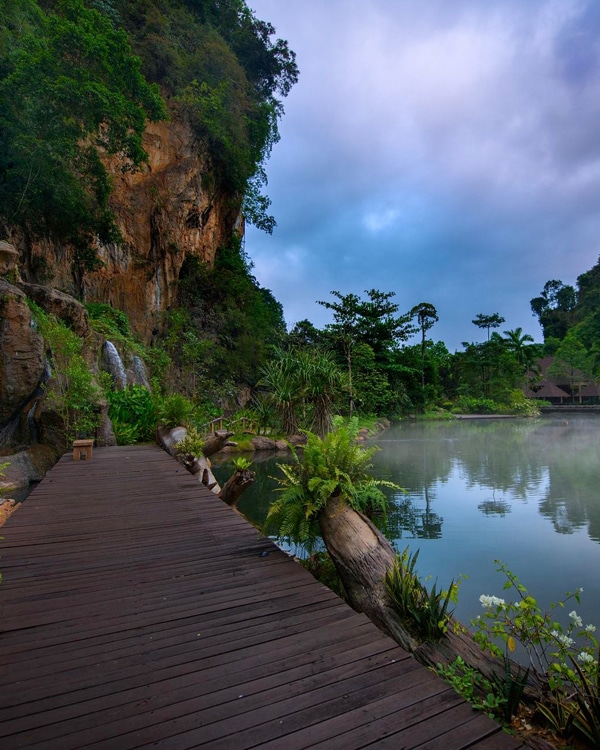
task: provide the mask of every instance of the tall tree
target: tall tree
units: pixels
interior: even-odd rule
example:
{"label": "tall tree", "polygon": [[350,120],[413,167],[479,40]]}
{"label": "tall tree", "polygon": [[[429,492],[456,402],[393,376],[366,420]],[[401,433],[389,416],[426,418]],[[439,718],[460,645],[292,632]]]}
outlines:
{"label": "tall tree", "polygon": [[426,333],[439,319],[436,308],[431,304],[426,302],[422,302],[412,308],[409,314],[412,318],[416,318],[419,327],[421,331],[421,381],[423,405],[425,407],[425,361],[426,339]]}
{"label": "tall tree", "polygon": [[573,323],[574,315],[574,310],[577,304],[577,292],[573,287],[558,280],[549,280],[545,285],[540,295],[530,301],[532,312],[538,319],[543,331],[545,340],[551,337],[560,339],[564,338]]}
{"label": "tall tree", "polygon": [[482,329],[487,329],[487,340],[490,341],[490,329],[499,327],[506,320],[497,313],[494,313],[490,315],[479,314],[472,321],[473,324]]}
{"label": "tall tree", "polygon": [[520,365],[524,367],[528,367],[530,363],[527,354],[527,343],[532,343],[535,341],[531,335],[522,333],[522,328],[520,327],[513,330],[506,330],[503,332],[505,336],[503,340],[505,345],[508,350],[514,353]]}
{"label": "tall tree", "polygon": [[575,403],[575,397],[579,395],[582,387],[592,380],[593,361],[583,345],[573,333],[568,333],[561,343],[556,352],[554,361],[548,371],[550,375],[564,378],[567,382],[571,393],[572,403]]}

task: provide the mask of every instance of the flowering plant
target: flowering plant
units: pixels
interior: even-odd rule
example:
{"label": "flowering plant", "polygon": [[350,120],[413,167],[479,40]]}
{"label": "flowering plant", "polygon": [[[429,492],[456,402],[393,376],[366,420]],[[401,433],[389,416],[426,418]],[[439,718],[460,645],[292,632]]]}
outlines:
{"label": "flowering plant", "polygon": [[[565,730],[573,726],[581,729],[580,705],[589,706],[589,692],[595,693],[598,702],[599,673],[598,658],[598,642],[595,635],[596,627],[590,624],[585,625],[575,609],[568,614],[568,623],[564,625],[556,618],[556,609],[564,609],[568,601],[580,602],[581,588],[566,594],[563,600],[552,605],[543,613],[536,600],[506,565],[496,560],[497,569],[506,576],[504,590],[516,594],[515,601],[509,602],[502,598],[491,595],[481,595],[479,599],[484,610],[483,614],[470,621],[475,630],[475,641],[496,656],[506,659],[518,649],[527,657],[531,674],[549,700],[549,704],[538,706],[557,729]],[[584,695],[586,699],[583,703],[578,699]],[[600,713],[596,719],[600,728]]]}
{"label": "flowering plant", "polygon": [[[540,682],[547,680],[551,689],[558,687],[565,681],[577,682],[577,672],[568,665],[571,658],[577,660],[582,669],[591,671],[597,663],[598,643],[594,634],[596,630],[594,625],[585,625],[575,609],[568,614],[569,622],[564,626],[557,620],[555,614],[557,609],[564,609],[567,602],[573,600],[580,604],[581,588],[567,594],[563,600],[550,605],[549,610],[542,612],[535,598],[531,596],[525,587],[506,565],[496,560],[497,569],[506,576],[505,589],[516,593],[516,601],[508,603],[500,597],[485,595],[478,597],[485,612],[470,622],[475,629],[475,641],[498,657],[515,652],[518,643],[527,655],[530,669]],[[500,640],[504,645],[504,651],[497,645]]]}

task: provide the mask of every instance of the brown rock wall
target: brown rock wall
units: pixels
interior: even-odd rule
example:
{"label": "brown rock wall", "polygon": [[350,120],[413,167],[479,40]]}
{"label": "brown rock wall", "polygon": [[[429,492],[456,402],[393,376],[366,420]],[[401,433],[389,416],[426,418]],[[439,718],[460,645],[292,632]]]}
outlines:
{"label": "brown rock wall", "polygon": [[6,422],[28,399],[37,387],[44,373],[45,363],[43,339],[31,325],[31,316],[24,292],[0,278],[0,425]]}
{"label": "brown rock wall", "polygon": [[150,123],[143,138],[149,161],[139,171],[122,173],[116,161],[107,163],[115,181],[111,203],[124,242],[98,247],[98,254],[103,264],[101,269],[76,280],[72,271],[72,250],[44,242],[35,243],[29,250],[27,265],[29,269],[28,280],[35,281],[36,268],[43,268],[52,286],[91,302],[106,302],[127,313],[135,332],[148,342],[164,311],[176,304],[177,280],[186,256],[192,255],[204,262],[213,263],[219,247],[227,243],[234,232],[243,230],[239,200],[218,192],[212,184],[210,167],[200,141],[186,123],[174,119],[170,122]]}

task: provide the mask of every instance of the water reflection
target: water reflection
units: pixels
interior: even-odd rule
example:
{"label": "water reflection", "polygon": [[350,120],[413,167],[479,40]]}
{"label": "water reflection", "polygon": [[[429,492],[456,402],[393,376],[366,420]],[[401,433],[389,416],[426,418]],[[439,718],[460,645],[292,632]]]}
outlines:
{"label": "water reflection", "polygon": [[598,497],[600,474],[599,450],[600,417],[572,416],[569,420],[547,417],[536,420],[488,420],[445,423],[419,423],[394,427],[377,440],[381,450],[373,459],[377,476],[398,482],[407,489],[407,496],[393,496],[394,511],[390,523],[393,536],[434,539],[442,537],[443,518],[435,510],[435,500],[442,492],[447,495],[447,485],[457,476],[466,491],[489,491],[489,496],[477,503],[478,510],[485,515],[508,516],[516,503],[538,502],[540,514],[551,521],[557,533],[568,534],[585,527],[593,540],[600,541],[600,504]]}

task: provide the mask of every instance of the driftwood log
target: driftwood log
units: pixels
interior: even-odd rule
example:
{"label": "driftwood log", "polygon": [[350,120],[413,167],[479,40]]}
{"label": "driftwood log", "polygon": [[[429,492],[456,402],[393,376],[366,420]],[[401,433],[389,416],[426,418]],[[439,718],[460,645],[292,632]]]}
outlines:
{"label": "driftwood log", "polygon": [[178,450],[178,446],[188,433],[185,427],[168,428],[159,427],[157,431],[157,439],[162,448],[175,458],[193,475],[198,475],[200,482],[229,505],[235,508],[239,499],[244,491],[253,483],[255,474],[248,470],[236,470],[222,488],[213,474],[209,457],[228,445],[235,445],[237,444],[228,440],[234,433],[223,430],[218,431],[202,445],[203,455],[198,456]]}
{"label": "driftwood log", "polygon": [[235,433],[225,430],[218,430],[209,438],[205,442],[202,446],[202,455],[207,458],[217,453],[227,446],[236,446],[238,444],[228,439]]}
{"label": "driftwood log", "polygon": [[218,496],[230,506],[235,508],[239,499],[245,490],[254,482],[255,473],[248,469],[236,470],[224,485]]}

